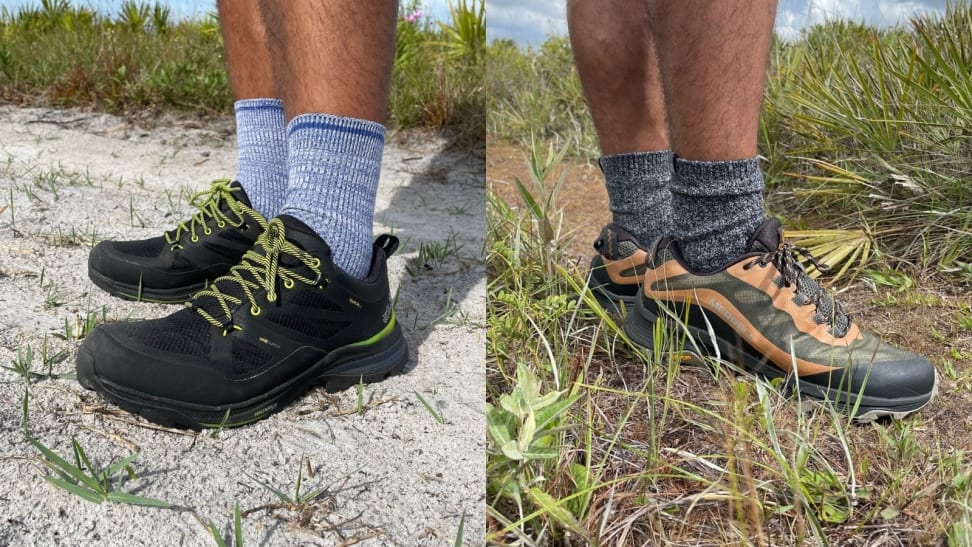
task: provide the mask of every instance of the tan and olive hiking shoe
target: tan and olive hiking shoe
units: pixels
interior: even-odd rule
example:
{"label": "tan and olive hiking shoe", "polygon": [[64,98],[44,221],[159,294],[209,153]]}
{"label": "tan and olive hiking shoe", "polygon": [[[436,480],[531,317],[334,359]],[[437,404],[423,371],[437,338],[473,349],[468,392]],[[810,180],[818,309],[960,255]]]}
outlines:
{"label": "tan and olive hiking shoe", "polygon": [[647,252],[642,244],[631,234],[619,226],[613,223],[605,226],[593,244],[597,254],[593,257],[590,265],[589,286],[594,296],[603,307],[610,312],[620,314],[624,310],[630,310],[636,302],[638,292],[643,281],[646,264]]}
{"label": "tan and olive hiking shoe", "polygon": [[213,280],[227,273],[253,245],[268,225],[267,220],[252,208],[243,188],[237,181],[219,180],[212,183],[209,189],[192,196],[191,202],[199,210],[190,219],[160,236],[139,241],[102,241],[89,253],[88,270],[90,279],[99,287],[113,295],[128,299],[170,303],[183,303]]}
{"label": "tan and olive hiking shoe", "polygon": [[746,371],[770,378],[785,378],[787,387],[806,397],[827,402],[859,421],[869,421],[882,416],[902,417],[926,405],[936,393],[937,374],[929,360],[889,344],[860,329],[848,315],[806,272],[796,257],[797,251],[813,260],[807,251],[783,242],[780,221],[768,219],[748,240],[746,253],[719,271],[708,273],[693,271],[683,260],[676,239],[669,237],[658,239],[650,249],[643,289],[624,325],[625,332],[636,344],[652,348],[654,323],[662,316],[672,325],[683,325],[689,335],[683,354],[687,360],[703,362],[703,357],[715,357],[735,364]]}

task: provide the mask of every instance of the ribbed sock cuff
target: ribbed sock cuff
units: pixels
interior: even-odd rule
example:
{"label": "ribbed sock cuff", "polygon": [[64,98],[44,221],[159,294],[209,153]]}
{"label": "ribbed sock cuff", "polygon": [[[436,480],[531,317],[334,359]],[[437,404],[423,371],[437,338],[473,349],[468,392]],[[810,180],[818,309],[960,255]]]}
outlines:
{"label": "ribbed sock cuff", "polygon": [[612,222],[624,228],[637,238],[643,244],[649,244],[653,239],[670,234],[672,219],[670,185],[672,173],[672,153],[668,150],[628,153],[600,157],[599,164],[604,174],[610,209],[612,213]]}
{"label": "ribbed sock cuff", "polygon": [[287,127],[289,155],[289,182],[286,201],[282,211],[298,218],[318,233],[332,248],[334,264],[360,279],[367,275],[371,259],[374,208],[379,178],[386,128],[374,122],[322,114],[306,114],[294,118]]}
{"label": "ribbed sock cuff", "polygon": [[254,208],[267,218],[271,218],[277,214],[284,201],[287,183],[287,143],[283,102],[279,99],[265,98],[239,100],[234,103],[234,108],[237,130],[237,176]]}
{"label": "ribbed sock cuff", "polygon": [[691,161],[675,157],[674,172],[671,188],[674,230],[687,263],[696,270],[707,272],[716,271],[746,252],[746,241],[764,218],[762,194],[764,183],[757,159],[725,161]]}

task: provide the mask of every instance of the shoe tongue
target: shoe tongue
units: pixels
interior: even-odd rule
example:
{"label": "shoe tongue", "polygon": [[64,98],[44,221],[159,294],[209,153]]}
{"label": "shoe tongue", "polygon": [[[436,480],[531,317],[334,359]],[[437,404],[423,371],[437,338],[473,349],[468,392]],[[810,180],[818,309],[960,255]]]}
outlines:
{"label": "shoe tongue", "polygon": [[[283,214],[276,217],[284,224],[286,239],[304,250],[313,256],[329,261],[332,255],[331,250],[325,241],[312,229],[300,220],[290,215]],[[288,266],[292,266],[299,263],[295,258],[283,253],[280,262]]]}
{"label": "shoe tongue", "polygon": [[[229,187],[234,190],[233,195],[234,199],[244,204],[248,207],[252,208],[252,205],[244,188],[240,182],[235,180],[230,183]],[[221,208],[228,211],[228,205],[224,202]]]}
{"label": "shoe tongue", "polygon": [[767,252],[774,251],[778,248],[782,240],[782,226],[779,220],[772,218],[768,218],[762,223],[750,237],[746,245],[747,252],[759,252],[763,253]]}

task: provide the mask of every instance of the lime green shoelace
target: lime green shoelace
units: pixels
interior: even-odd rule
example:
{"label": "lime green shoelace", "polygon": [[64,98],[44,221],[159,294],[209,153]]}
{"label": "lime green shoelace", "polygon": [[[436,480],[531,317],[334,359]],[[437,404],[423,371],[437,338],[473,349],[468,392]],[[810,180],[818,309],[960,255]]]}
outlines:
{"label": "lime green shoelace", "polygon": [[[199,210],[188,221],[179,223],[174,230],[165,232],[165,238],[172,251],[184,248],[179,241],[184,234],[190,234],[190,241],[195,244],[200,239],[196,230],[201,230],[204,235],[210,235],[213,230],[206,225],[209,218],[216,218],[218,228],[223,228],[228,224],[238,227],[243,226],[245,205],[234,198],[233,193],[236,189],[230,187],[230,179],[220,179],[212,182],[209,189],[195,193],[190,198],[190,204]],[[228,206],[236,215],[237,219],[232,219],[221,210],[220,205],[224,200]]]}
{"label": "lime green shoelace", "polygon": [[[320,260],[286,240],[284,225],[279,219],[272,219],[264,232],[259,236],[253,249],[246,252],[240,263],[232,268],[228,274],[217,279],[208,288],[195,294],[187,306],[195,308],[198,313],[214,326],[223,328],[224,337],[230,327],[239,330],[238,326],[232,325],[232,311],[230,306],[243,304],[243,299],[221,291],[218,286],[222,282],[236,282],[242,287],[245,297],[249,302],[251,315],[260,315],[262,309],[257,305],[253,290],[265,290],[267,302],[276,302],[277,296],[275,280],[279,277],[284,287],[290,289],[294,287],[296,280],[315,287],[321,283],[322,277]],[[303,276],[279,264],[280,254],[286,254],[294,257],[307,267],[317,276],[313,279]],[[198,299],[206,296],[215,298],[227,320],[221,321],[204,309],[193,303]]]}

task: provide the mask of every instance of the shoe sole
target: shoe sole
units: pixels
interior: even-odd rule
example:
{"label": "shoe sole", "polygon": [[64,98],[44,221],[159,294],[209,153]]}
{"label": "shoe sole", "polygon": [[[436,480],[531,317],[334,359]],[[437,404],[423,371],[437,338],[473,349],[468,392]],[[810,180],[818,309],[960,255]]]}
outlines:
{"label": "shoe sole", "polygon": [[[926,394],[903,398],[886,398],[860,395],[857,401],[840,402],[854,395],[845,391],[805,381],[765,361],[746,354],[742,368],[746,373],[768,379],[782,378],[784,382],[783,391],[787,394],[799,393],[815,401],[831,405],[846,416],[856,409],[853,420],[859,423],[868,423],[883,417],[901,419],[927,405],[938,392],[938,375],[936,370],[932,390]],[[623,330],[632,341],[650,351],[654,345],[654,326],[658,316],[645,308],[640,294],[623,325]],[[715,353],[709,345],[712,337],[709,332],[688,325],[688,333],[700,351],[681,349],[681,361],[686,364],[708,366],[715,358]],[[733,346],[721,338],[716,338],[720,356],[733,352]]]}
{"label": "shoe sole", "polygon": [[[361,355],[360,349],[347,346],[334,351],[300,375],[266,393],[243,402],[214,406],[186,403],[152,395],[119,385],[97,375],[95,367],[96,357],[85,345],[80,348],[77,357],[77,379],[83,387],[97,392],[123,409],[141,416],[147,420],[164,426],[194,429],[236,427],[253,423],[285,408],[288,404],[313,387],[321,386],[329,393],[339,392],[356,385],[375,383],[402,372],[409,359],[407,344],[397,324],[393,331],[381,341],[381,351],[368,355]],[[343,358],[344,353],[350,353],[353,357]]]}
{"label": "shoe sole", "polygon": [[192,285],[167,289],[155,289],[137,285],[133,285],[114,280],[94,270],[89,268],[88,274],[93,283],[113,296],[132,301],[173,304],[186,302],[197,292],[204,289],[208,286],[208,281]]}
{"label": "shoe sole", "polygon": [[607,285],[592,286],[589,287],[595,298],[605,311],[614,316],[620,318],[624,317],[626,313],[633,309],[637,301],[637,296],[628,296],[612,292]]}

